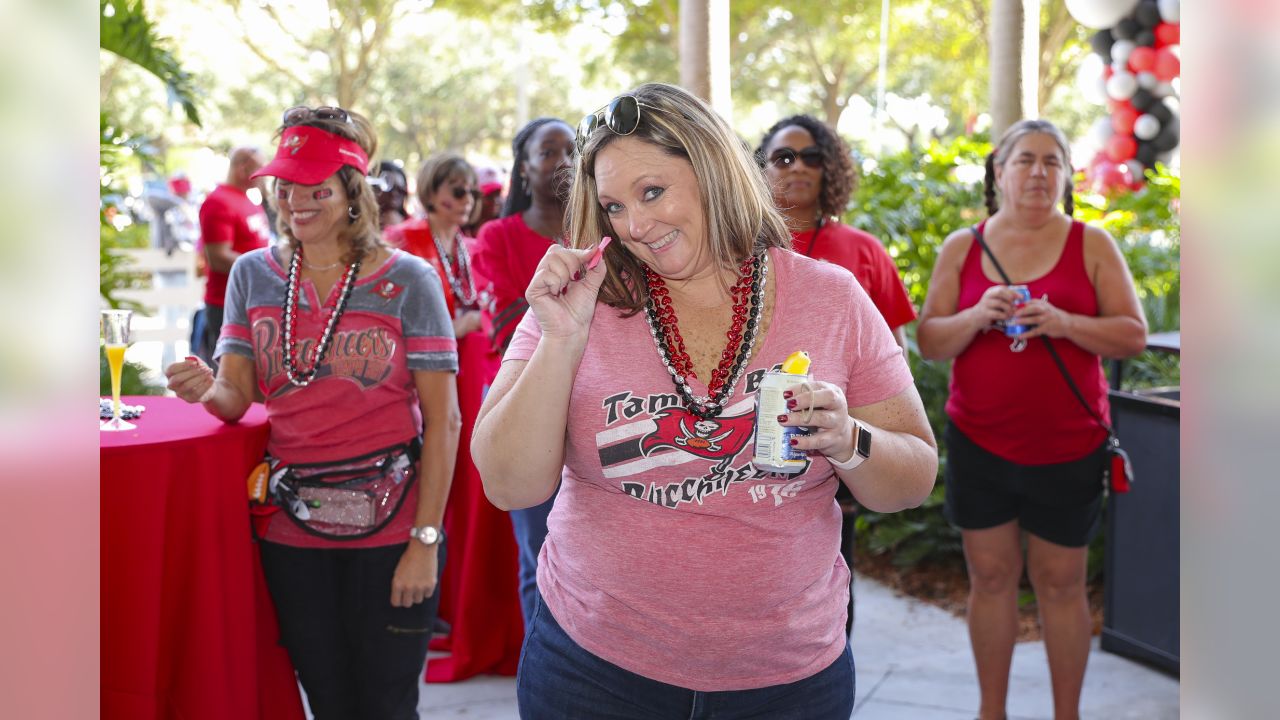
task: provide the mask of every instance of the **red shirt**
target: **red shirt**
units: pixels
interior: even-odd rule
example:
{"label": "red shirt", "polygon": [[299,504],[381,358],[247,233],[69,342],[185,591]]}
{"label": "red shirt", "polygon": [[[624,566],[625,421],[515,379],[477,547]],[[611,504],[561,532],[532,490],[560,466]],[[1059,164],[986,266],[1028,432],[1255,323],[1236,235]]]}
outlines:
{"label": "red shirt", "polygon": [[[1010,461],[1032,466],[1077,460],[1096,449],[1107,435],[1078,402],[1039,338],[1030,339],[1024,351],[1015,353],[1010,350],[1011,339],[996,329],[980,332],[954,362],[946,411],[958,429],[984,449]],[[1084,224],[1074,221],[1060,259],[1050,272],[1037,279],[1011,278],[1028,286],[1033,299],[1047,295],[1053,305],[1071,313],[1093,316],[1098,314],[1097,295],[1083,260]],[[1099,357],[1065,339],[1052,339],[1053,345],[1084,397],[1103,419],[1109,416],[1107,388]],[[981,246],[973,241],[961,271],[957,312],[975,305],[987,289],[995,284],[981,270]]]}
{"label": "red shirt", "polygon": [[485,224],[480,230],[473,259],[477,273],[492,283],[492,302],[482,308],[484,328],[491,340],[495,351],[500,353],[506,346],[528,306],[524,296],[538,265],[554,241],[532,230],[518,213]]}
{"label": "red shirt", "polygon": [[891,329],[895,329],[916,319],[917,315],[898,273],[897,266],[880,241],[868,233],[837,222],[826,222],[816,234],[813,230],[793,233],[793,249],[801,254],[846,268],[853,273]]}
{"label": "red shirt", "polygon": [[[431,232],[429,222],[426,218],[415,218],[399,224],[385,228],[383,232],[384,240],[390,245],[422,258],[432,266],[440,277],[448,309],[451,317],[458,317],[458,300],[449,281],[449,276],[437,250]],[[474,258],[476,240],[459,234],[458,241],[464,243],[471,261],[471,282],[478,291],[484,292],[486,283],[476,271]],[[460,282],[465,282],[465,279],[454,277]]]}
{"label": "red shirt", "polygon": [[[218,243],[229,243],[234,252],[242,254],[267,246],[271,239],[267,215],[263,209],[249,200],[244,190],[225,184],[219,184],[206,198],[199,211],[200,234],[201,248]],[[220,307],[224,306],[224,299],[229,273],[219,272],[209,268],[204,297],[205,304]]]}

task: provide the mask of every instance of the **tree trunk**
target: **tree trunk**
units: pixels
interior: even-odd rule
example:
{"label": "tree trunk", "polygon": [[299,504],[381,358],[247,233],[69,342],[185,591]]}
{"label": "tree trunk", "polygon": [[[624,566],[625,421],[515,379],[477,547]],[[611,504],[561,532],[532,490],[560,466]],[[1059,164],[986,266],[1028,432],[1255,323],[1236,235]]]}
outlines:
{"label": "tree trunk", "polygon": [[992,118],[991,136],[994,142],[1011,125],[1021,118],[1022,87],[1021,66],[1021,40],[1023,32],[1023,11],[1022,0],[992,0],[992,9],[990,21],[990,110]]}
{"label": "tree trunk", "polygon": [[680,83],[686,90],[708,102],[711,98],[710,43],[709,4],[708,0],[680,0],[679,44],[680,48]]}

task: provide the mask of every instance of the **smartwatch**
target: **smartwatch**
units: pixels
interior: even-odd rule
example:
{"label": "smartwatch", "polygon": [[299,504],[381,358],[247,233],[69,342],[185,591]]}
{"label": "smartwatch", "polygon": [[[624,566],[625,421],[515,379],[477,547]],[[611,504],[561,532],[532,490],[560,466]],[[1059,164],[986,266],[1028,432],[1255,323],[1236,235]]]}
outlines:
{"label": "smartwatch", "polygon": [[828,456],[827,459],[832,467],[842,470],[852,470],[870,457],[872,436],[870,431],[854,419],[854,452],[850,459],[841,463]]}
{"label": "smartwatch", "polygon": [[416,527],[412,528],[409,533],[410,537],[418,540],[423,544],[427,546],[433,546],[438,544],[443,538],[443,532],[439,529],[433,526],[429,526]]}

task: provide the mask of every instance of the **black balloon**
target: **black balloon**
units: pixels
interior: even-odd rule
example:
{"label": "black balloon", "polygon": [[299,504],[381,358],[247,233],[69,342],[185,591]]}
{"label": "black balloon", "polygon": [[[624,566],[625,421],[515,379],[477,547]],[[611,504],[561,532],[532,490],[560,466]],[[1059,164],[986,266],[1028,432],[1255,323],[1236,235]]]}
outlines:
{"label": "black balloon", "polygon": [[1149,168],[1154,166],[1159,150],[1155,147],[1154,142],[1139,141],[1135,157],[1143,166]]}
{"label": "black balloon", "polygon": [[1157,0],[1144,0],[1138,6],[1133,15],[1134,19],[1143,27],[1149,29],[1153,29],[1161,22],[1161,18],[1158,6]]}
{"label": "black balloon", "polygon": [[1130,100],[1134,108],[1140,111],[1145,112],[1154,104],[1158,102],[1157,98],[1145,88],[1139,88],[1134,94]]}
{"label": "black balloon", "polygon": [[1136,34],[1140,29],[1138,22],[1132,18],[1125,18],[1118,23],[1111,31],[1114,38],[1118,40],[1123,39],[1128,39],[1132,40]]}
{"label": "black balloon", "polygon": [[1112,60],[1111,55],[1111,48],[1115,41],[1110,29],[1103,29],[1094,34],[1090,40],[1091,46],[1094,52],[1101,56],[1106,64],[1111,64]]}
{"label": "black balloon", "polygon": [[1149,30],[1141,30],[1134,36],[1133,40],[1137,46],[1142,46],[1153,47],[1155,42],[1155,36],[1153,31]]}
{"label": "black balloon", "polygon": [[1176,117],[1163,124],[1160,133],[1150,141],[1150,145],[1154,147],[1160,153],[1171,151],[1178,146],[1180,133],[1180,123]]}
{"label": "black balloon", "polygon": [[1161,101],[1150,105],[1146,110],[1147,112],[1155,117],[1160,121],[1162,126],[1166,125],[1172,118],[1174,114],[1167,104]]}

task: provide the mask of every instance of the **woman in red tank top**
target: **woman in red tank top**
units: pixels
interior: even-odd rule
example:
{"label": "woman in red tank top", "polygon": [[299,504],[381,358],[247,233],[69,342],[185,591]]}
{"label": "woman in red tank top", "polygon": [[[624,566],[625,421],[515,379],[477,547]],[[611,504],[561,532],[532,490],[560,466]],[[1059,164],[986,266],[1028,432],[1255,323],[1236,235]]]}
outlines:
{"label": "woman in red tank top", "polygon": [[[1101,472],[1105,434],[1078,403],[1039,337],[1048,338],[1090,406],[1102,418],[1108,414],[1106,387],[1099,357],[1129,357],[1143,351],[1147,327],[1128,269],[1116,243],[1105,231],[1072,221],[1070,147],[1059,129],[1045,120],[1025,120],[1008,129],[987,161],[985,190],[990,218],[976,229],[1013,282],[1026,286],[1032,299],[1022,304],[978,243],[973,228],[956,231],[945,240],[937,260],[918,329],[919,351],[928,360],[954,360],[948,404],[947,517],[961,532],[970,577],[969,626],[981,693],[980,719],[1003,718],[1017,621],[1017,594],[1024,563],[1036,592],[1049,660],[1056,718],[1076,718],[1092,630],[1086,595],[1086,550],[1101,513]],[[1005,336],[1002,323],[1030,327],[1020,334]],[[1027,532],[1025,560],[1021,532]]]}

